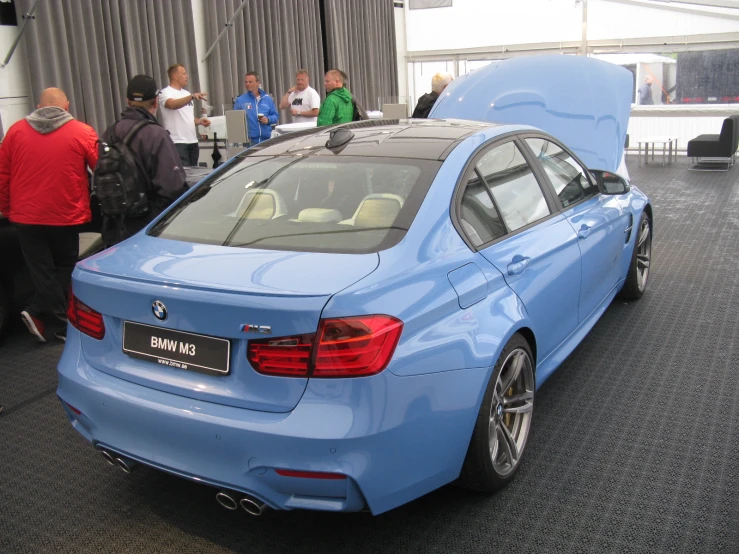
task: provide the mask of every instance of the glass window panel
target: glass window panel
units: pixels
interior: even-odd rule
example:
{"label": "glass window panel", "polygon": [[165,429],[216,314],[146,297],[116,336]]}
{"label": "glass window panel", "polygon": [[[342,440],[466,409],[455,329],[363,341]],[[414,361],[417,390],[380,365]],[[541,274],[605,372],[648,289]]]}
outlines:
{"label": "glass window panel", "polygon": [[196,190],[171,211],[150,231],[151,235],[180,241],[238,247],[323,252],[367,253],[387,248],[401,240],[413,220],[440,165],[439,161],[345,156],[329,159],[319,156],[248,157],[224,172],[201,183]]}
{"label": "glass window panel", "polygon": [[504,235],[505,228],[495,207],[486,186],[475,172],[466,185],[461,204],[461,225],[467,235],[475,246],[479,246]]}
{"label": "glass window panel", "polygon": [[589,181],[585,169],[557,144],[544,139],[530,138],[526,142],[540,161],[543,168],[550,180],[563,206],[567,207],[581,200],[594,196],[599,192],[596,184]]}
{"label": "glass window panel", "polygon": [[491,150],[482,157],[478,163],[477,167],[490,189],[507,228],[511,231],[518,229],[543,218],[551,213],[538,182],[528,164],[518,148],[513,142],[508,142]]}

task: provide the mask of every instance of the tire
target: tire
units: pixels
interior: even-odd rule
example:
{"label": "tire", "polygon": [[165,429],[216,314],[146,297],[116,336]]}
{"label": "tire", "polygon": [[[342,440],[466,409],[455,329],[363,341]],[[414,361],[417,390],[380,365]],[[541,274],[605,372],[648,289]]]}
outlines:
{"label": "tire", "polygon": [[631,261],[625,282],[618,296],[623,300],[637,300],[641,298],[646,290],[649,274],[651,262],[651,252],[652,240],[651,223],[646,213],[642,213],[639,224]]}
{"label": "tire", "polygon": [[534,362],[528,342],[519,334],[515,334],[506,345],[497,361],[486,389],[477,418],[458,484],[466,488],[483,492],[492,493],[506,486],[513,478],[521,463],[531,428],[535,395]]}
{"label": "tire", "polygon": [[1,279],[0,280],[0,338],[5,333],[10,324],[10,301],[8,293]]}

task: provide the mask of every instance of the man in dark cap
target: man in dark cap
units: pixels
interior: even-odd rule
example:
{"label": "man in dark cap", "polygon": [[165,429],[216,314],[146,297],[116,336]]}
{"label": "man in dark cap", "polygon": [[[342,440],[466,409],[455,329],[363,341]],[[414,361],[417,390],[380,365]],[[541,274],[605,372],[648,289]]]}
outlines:
{"label": "man in dark cap", "polygon": [[122,114],[121,119],[111,126],[103,135],[103,140],[109,143],[116,140],[123,141],[138,122],[144,122],[129,140],[128,147],[136,157],[140,168],[145,174],[148,205],[142,214],[136,217],[126,217],[122,226],[113,225],[109,218],[104,217],[103,228],[103,240],[107,247],[131,236],[146,226],[186,190],[186,176],[177,150],[169,134],[157,121],[155,117],[159,103],[159,91],[153,78],[145,75],[137,75],[130,80],[127,87],[127,107]]}

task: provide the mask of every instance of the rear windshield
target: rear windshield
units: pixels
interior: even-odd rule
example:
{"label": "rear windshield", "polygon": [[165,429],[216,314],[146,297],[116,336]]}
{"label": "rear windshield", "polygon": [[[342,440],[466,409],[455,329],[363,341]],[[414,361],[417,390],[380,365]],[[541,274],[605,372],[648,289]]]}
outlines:
{"label": "rear windshield", "polygon": [[441,163],[432,160],[370,158],[366,157],[279,156],[275,157],[252,157],[205,181],[152,229],[149,235],[181,241],[237,247],[322,252],[368,253],[391,247],[402,239],[413,220]]}

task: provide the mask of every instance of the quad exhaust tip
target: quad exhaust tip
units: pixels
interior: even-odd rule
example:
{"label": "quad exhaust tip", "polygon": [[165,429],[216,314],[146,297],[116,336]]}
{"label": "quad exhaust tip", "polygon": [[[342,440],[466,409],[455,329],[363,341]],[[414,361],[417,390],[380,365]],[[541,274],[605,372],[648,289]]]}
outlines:
{"label": "quad exhaust tip", "polygon": [[103,449],[99,451],[108,464],[119,468],[129,475],[138,464],[138,462],[126,457],[110,451]]}
{"label": "quad exhaust tip", "polygon": [[265,503],[260,500],[248,495],[246,495],[241,498],[240,502],[240,506],[248,513],[253,516],[259,516],[263,514],[266,509]]}
{"label": "quad exhaust tip", "polygon": [[216,499],[219,504],[225,508],[232,511],[237,510],[238,506],[238,502],[230,491],[226,491],[222,490],[216,494]]}
{"label": "quad exhaust tip", "polygon": [[265,503],[258,499],[250,495],[246,495],[235,491],[221,490],[216,495],[217,502],[223,507],[231,511],[237,510],[239,506],[249,514],[255,516],[261,515],[266,511],[267,507]]}
{"label": "quad exhaust tip", "polygon": [[115,457],[115,462],[118,467],[123,470],[126,474],[130,474],[133,470],[138,464],[138,463],[128,458],[121,456]]}
{"label": "quad exhaust tip", "polygon": [[100,450],[101,454],[108,464],[115,466],[116,462],[112,454],[106,450]]}

